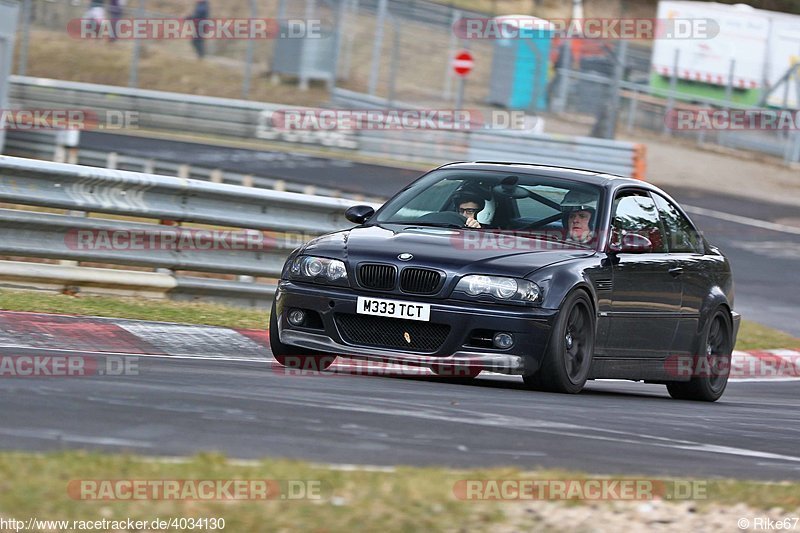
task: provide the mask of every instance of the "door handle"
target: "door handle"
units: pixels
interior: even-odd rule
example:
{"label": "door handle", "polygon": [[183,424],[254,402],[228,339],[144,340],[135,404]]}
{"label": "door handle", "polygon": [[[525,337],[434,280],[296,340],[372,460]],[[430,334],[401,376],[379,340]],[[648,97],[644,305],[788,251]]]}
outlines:
{"label": "door handle", "polygon": [[677,278],[678,277],[683,274],[684,270],[680,267],[673,267],[675,268],[670,268],[668,271],[670,275]]}

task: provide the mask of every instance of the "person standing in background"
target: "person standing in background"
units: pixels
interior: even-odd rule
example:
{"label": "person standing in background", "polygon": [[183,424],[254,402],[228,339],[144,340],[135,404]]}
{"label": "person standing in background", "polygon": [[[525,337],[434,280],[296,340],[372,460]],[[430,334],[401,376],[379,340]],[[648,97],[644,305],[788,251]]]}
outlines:
{"label": "person standing in background", "polygon": [[196,34],[192,41],[193,46],[199,58],[202,59],[205,55],[205,45],[203,37],[199,34],[199,21],[209,18],[210,14],[209,4],[207,0],[197,0],[194,11],[190,16],[189,19],[193,20],[195,27]]}
{"label": "person standing in background", "polygon": [[90,21],[89,27],[94,35],[97,36],[101,25],[106,18],[106,14],[103,0],[92,0],[87,11],[83,14],[83,19]]}
{"label": "person standing in background", "polygon": [[108,16],[111,23],[112,28],[111,33],[109,40],[110,42],[114,42],[116,40],[116,36],[117,24],[120,18],[122,18],[123,10],[124,0],[109,0],[108,11]]}

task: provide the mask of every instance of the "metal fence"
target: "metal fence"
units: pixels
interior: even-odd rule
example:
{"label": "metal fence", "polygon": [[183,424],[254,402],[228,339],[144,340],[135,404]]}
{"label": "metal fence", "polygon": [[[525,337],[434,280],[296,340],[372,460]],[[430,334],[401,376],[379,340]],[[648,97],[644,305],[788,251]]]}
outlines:
{"label": "metal fence", "polygon": [[[462,40],[452,28],[460,18],[489,16],[423,0],[307,0],[303,1],[269,0],[257,3],[239,0],[213,6],[212,17],[266,17],[323,20],[329,33],[312,47],[302,39],[242,40],[209,41],[209,56],[217,59],[221,69],[232,67],[243,73],[241,95],[248,98],[250,82],[271,72],[275,81],[283,75],[300,78],[301,89],[315,76],[335,86],[333,96],[342,91],[364,95],[350,106],[372,106],[369,99],[394,107],[412,101],[416,107],[453,108],[458,86],[450,64],[456,49],[468,48],[475,58],[475,67],[466,84],[464,105],[488,109],[493,74],[499,43],[493,39]],[[796,131],[747,132],[665,131],[665,115],[677,106],[702,106],[714,109],[737,108],[735,87],[729,85],[725,92],[733,99],[706,99],[663,88],[675,84],[671,81],[652,84],[658,74],[650,71],[651,47],[625,42],[587,42],[582,52],[566,62],[570,68],[552,69],[567,47],[555,47],[547,56],[539,58],[548,75],[548,124],[561,133],[612,139],[618,126],[632,133],[637,127],[696,139],[699,144],[709,143],[766,153],[793,163],[800,161],[800,140]],[[358,150],[361,141],[370,146],[366,153],[375,154],[375,147],[387,145],[384,139],[398,139],[398,135],[321,131],[285,132],[272,127],[272,114],[282,107],[245,100],[232,100],[149,91],[126,91],[121,87],[95,85],[92,90],[65,82],[38,84],[30,78],[16,78],[14,97],[23,104],[46,104],[58,98],[62,103],[141,111],[141,128],[194,130],[223,135]],[[27,0],[17,72],[24,72],[28,46],[64,31],[69,20],[84,15],[85,3],[68,0]],[[137,58],[164,53],[163,70],[188,61],[193,53],[187,41],[156,41],[112,43],[130,52],[129,79],[117,78],[116,83],[137,85]],[[450,150],[431,133],[423,136],[436,144],[432,163],[471,153],[470,143],[481,135],[455,139],[446,133],[438,138],[454,140]],[[186,12],[162,13],[147,11],[154,2],[130,1],[123,16],[171,17],[186,16]],[[550,12],[532,6],[531,15],[547,16]],[[503,137],[498,135],[489,146],[502,146]],[[581,164],[592,166],[593,161],[578,154]],[[510,155],[527,153],[525,149],[512,150]],[[617,173],[619,167],[599,167]]]}
{"label": "metal fence", "polygon": [[[159,292],[176,298],[199,297],[266,307],[275,285],[262,278],[278,278],[287,253],[311,236],[352,226],[344,218],[344,210],[356,202],[344,199],[313,196],[177,178],[0,156],[0,201],[9,204],[69,211],[65,214],[8,209],[0,209],[0,253],[12,261],[0,261],[0,283],[6,286],[33,286],[40,282],[52,286],[106,287],[115,290],[133,288],[136,293]],[[80,235],[142,235],[139,247],[126,240],[121,244],[86,244]],[[19,261],[25,258],[55,259],[72,262],[64,264],[37,264]],[[139,267],[129,275],[118,270],[97,268],[97,264]],[[209,246],[182,248],[175,243],[200,239]],[[121,216],[125,219],[88,217],[87,213]],[[91,263],[91,267],[79,267],[74,261]],[[156,268],[156,272],[142,272],[142,268]],[[147,244],[155,237],[158,245]],[[209,233],[214,227],[223,233]],[[231,228],[243,229],[234,235]]]}
{"label": "metal fence", "polygon": [[[459,160],[501,160],[586,167],[625,176],[644,177],[642,148],[634,143],[575,136],[539,134],[510,130],[477,131],[363,130],[342,131],[338,130],[299,131],[275,127],[274,115],[287,107],[282,105],[107,86],[16,76],[12,78],[12,102],[22,108],[47,108],[90,109],[102,112],[136,112],[139,128],[150,130],[189,131],[211,135],[258,139],[294,144],[312,145],[335,154],[357,154],[403,161],[414,161],[436,164]],[[386,107],[388,103],[383,99],[337,89],[334,93],[334,102],[349,99],[351,105],[371,104]],[[358,98],[358,104],[352,104],[353,98]]]}
{"label": "metal fence", "polygon": [[730,129],[703,127],[682,129],[674,126],[676,113],[680,111],[696,117],[717,111],[744,111],[769,115],[789,108],[762,107],[737,102],[737,90],[732,77],[723,86],[724,97],[706,97],[677,89],[675,74],[681,68],[679,62],[673,69],[666,88],[652,85],[626,69],[618,79],[606,71],[589,69],[561,69],[553,87],[554,99],[551,111],[574,126],[572,130],[586,135],[603,136],[608,131],[622,131],[631,136],[638,128],[694,141],[699,145],[710,144],[731,148],[758,152],[781,158],[788,165],[800,163],[800,132],[795,128],[760,130]]}
{"label": "metal fence", "polygon": [[[211,4],[210,18],[265,18],[285,20],[319,20],[322,24],[322,38],[317,40],[289,39],[244,40],[230,39],[206,40],[206,57],[224,67],[241,73],[241,93],[244,98],[250,97],[253,80],[272,74],[275,82],[282,74],[300,78],[302,88],[307,87],[309,80],[320,79],[333,83],[332,73],[338,72],[338,78],[358,89],[385,96],[391,84],[399,91],[418,93],[438,98],[452,89],[449,61],[457,43],[452,37],[451,24],[460,17],[469,14],[443,4],[421,0],[308,0],[300,1],[278,0],[235,0]],[[86,15],[90,2],[70,0],[23,0],[21,52],[17,63],[16,74],[29,74],[28,49],[45,39],[66,38],[68,23]],[[131,87],[142,87],[142,57],[157,56],[177,65],[193,61],[195,54],[189,40],[149,40],[144,41],[108,43],[122,51],[126,76],[118,81]],[[182,18],[190,15],[192,2],[171,3],[148,0],[129,0],[121,9],[118,18],[148,18],[153,19]],[[435,69],[438,81],[434,90],[428,90],[410,80],[402,80],[402,72],[415,64],[408,53],[413,47],[413,53],[422,53],[431,59],[430,68]],[[482,13],[472,13],[477,16],[488,16]]]}

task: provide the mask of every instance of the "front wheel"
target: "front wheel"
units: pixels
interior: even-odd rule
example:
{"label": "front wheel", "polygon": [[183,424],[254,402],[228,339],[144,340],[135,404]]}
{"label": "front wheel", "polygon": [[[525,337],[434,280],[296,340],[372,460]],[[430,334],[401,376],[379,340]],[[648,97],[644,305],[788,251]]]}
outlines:
{"label": "front wheel", "polygon": [[595,335],[595,318],[589,298],[585,292],[578,290],[569,295],[560,309],[540,368],[535,374],[523,376],[524,383],[531,389],[574,394],[582,390],[588,378],[593,355]]}
{"label": "front wheel", "polygon": [[298,347],[287,345],[281,342],[279,337],[276,307],[274,300],[273,302],[270,317],[269,338],[270,346],[274,359],[280,364],[285,367],[296,370],[321,371],[328,369],[336,359],[336,355],[324,354],[310,354],[308,351]]}
{"label": "front wheel", "polygon": [[721,397],[726,387],[729,375],[732,350],[730,323],[726,318],[726,314],[723,308],[718,308],[713,314],[700,343],[701,352],[693,363],[693,368],[696,375],[687,382],[672,382],[667,384],[667,390],[672,398],[677,399],[714,402]]}

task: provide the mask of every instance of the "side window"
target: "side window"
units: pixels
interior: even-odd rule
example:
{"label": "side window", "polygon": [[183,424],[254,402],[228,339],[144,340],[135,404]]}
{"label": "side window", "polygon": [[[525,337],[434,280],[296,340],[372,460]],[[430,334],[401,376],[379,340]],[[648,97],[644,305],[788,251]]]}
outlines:
{"label": "side window", "polygon": [[679,253],[702,253],[703,250],[702,241],[697,232],[686,217],[669,201],[657,194],[654,194],[655,201],[664,225],[669,251]]}
{"label": "side window", "polygon": [[524,198],[516,200],[520,217],[536,221],[561,213],[561,211],[557,210],[550,206],[544,204],[532,198]]}
{"label": "side window", "polygon": [[665,241],[657,208],[652,198],[648,194],[637,192],[623,192],[615,198],[612,234],[612,242],[617,242],[625,233],[636,233],[649,239],[653,243],[653,252],[666,252]]}

